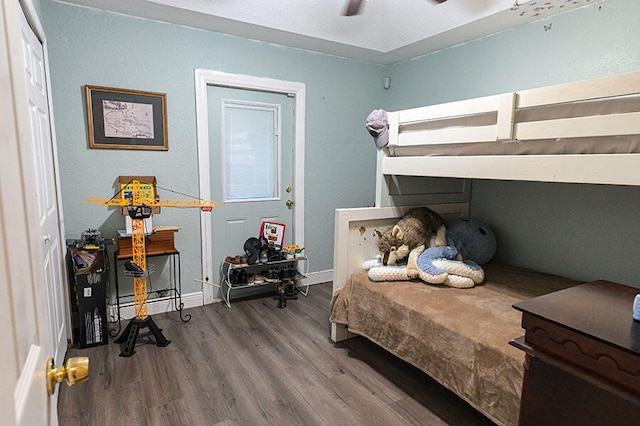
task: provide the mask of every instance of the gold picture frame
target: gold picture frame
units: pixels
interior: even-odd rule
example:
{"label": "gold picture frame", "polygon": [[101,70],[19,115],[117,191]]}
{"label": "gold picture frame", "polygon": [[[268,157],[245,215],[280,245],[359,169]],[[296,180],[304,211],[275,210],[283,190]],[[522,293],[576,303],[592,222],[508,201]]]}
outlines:
{"label": "gold picture frame", "polygon": [[85,91],[89,139],[89,148],[106,149],[127,149],[168,151],[166,94],[153,92],[85,85]]}

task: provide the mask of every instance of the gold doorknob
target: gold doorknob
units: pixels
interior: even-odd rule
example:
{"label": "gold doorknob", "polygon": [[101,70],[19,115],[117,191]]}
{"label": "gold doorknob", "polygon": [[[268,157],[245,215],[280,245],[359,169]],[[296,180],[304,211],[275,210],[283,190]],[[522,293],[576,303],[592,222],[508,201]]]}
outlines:
{"label": "gold doorknob", "polygon": [[286,205],[287,207],[291,207],[295,204],[294,201],[290,200],[289,200],[286,201]]}
{"label": "gold doorknob", "polygon": [[72,386],[76,384],[81,383],[87,380],[89,376],[89,357],[74,357],[68,359],[65,366],[55,368],[53,358],[50,358],[47,362],[46,372],[47,378],[47,390],[49,395],[53,395],[55,391],[55,385],[65,380],[66,378],[68,386]]}

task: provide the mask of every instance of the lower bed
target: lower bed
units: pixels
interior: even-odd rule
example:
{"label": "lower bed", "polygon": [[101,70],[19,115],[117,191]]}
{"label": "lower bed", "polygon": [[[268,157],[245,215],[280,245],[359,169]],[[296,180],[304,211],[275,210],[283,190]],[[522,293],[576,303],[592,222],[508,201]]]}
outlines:
{"label": "lower bed", "polygon": [[373,282],[369,280],[366,271],[352,275],[344,287],[334,293],[331,305],[331,321],[348,327],[349,331],[366,337],[390,352],[422,370],[454,392],[496,423],[503,425],[517,425],[523,376],[523,352],[509,345],[509,341],[522,335],[520,313],[511,307],[514,303],[575,285],[580,283],[568,279],[496,263],[484,265],[486,278],[483,284],[470,289],[459,289],[425,284],[419,281]]}

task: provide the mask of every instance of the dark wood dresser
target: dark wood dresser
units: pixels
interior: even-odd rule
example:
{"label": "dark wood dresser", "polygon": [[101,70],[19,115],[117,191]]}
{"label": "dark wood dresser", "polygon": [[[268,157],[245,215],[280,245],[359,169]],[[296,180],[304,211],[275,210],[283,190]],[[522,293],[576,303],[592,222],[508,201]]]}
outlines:
{"label": "dark wood dresser", "polygon": [[520,425],[579,425],[583,426],[590,425],[640,425],[640,323],[632,318],[633,301],[636,294],[640,294],[640,289],[605,281],[595,281],[518,303],[513,307],[523,312],[522,325],[526,335],[510,343],[526,352],[525,369],[520,412]]}

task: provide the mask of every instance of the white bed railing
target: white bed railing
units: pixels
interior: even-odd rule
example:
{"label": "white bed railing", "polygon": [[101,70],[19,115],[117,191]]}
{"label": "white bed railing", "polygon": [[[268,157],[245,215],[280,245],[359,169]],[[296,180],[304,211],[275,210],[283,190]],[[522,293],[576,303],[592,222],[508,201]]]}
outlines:
{"label": "white bed railing", "polygon": [[515,93],[506,94],[473,99],[417,108],[389,113],[390,146],[411,146],[431,144],[492,142],[511,139],[513,134],[513,122]]}
{"label": "white bed railing", "polygon": [[[389,113],[390,143],[381,162],[382,174],[390,175],[425,176],[628,185],[640,185],[640,72],[516,92],[417,108]],[[549,142],[550,151],[532,152],[536,155],[521,155],[518,150],[526,141]],[[443,147],[454,147],[456,155],[443,154],[434,150]],[[571,144],[571,150],[558,149],[558,142]],[[581,143],[589,141],[589,148],[583,151]],[[468,148],[474,149],[472,153],[461,151]],[[487,146],[490,151],[481,151]]]}

